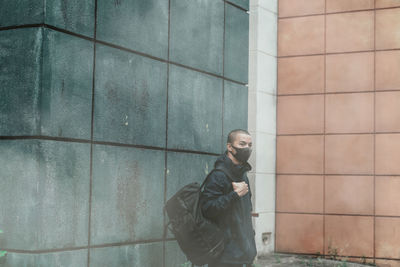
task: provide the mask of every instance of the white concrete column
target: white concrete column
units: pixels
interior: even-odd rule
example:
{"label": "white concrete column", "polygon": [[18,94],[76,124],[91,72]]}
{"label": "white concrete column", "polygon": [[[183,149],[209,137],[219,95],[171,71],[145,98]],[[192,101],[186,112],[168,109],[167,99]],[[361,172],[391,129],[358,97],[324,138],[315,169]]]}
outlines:
{"label": "white concrete column", "polygon": [[277,0],[250,0],[250,22],[249,45],[249,65],[248,128],[253,137],[254,145],[254,151],[250,160],[253,169],[249,175],[253,192],[253,210],[260,216],[254,217],[253,221],[256,233],[256,242],[259,256],[274,251],[275,219],[275,183],[276,139],[276,105],[277,83]]}

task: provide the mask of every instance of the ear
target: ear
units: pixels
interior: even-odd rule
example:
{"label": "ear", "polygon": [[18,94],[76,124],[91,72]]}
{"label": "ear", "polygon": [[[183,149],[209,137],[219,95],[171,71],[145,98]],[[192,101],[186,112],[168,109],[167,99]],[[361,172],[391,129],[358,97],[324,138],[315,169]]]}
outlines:
{"label": "ear", "polygon": [[227,145],[226,146],[228,151],[231,152],[232,152],[232,148],[233,150],[232,145],[231,143],[227,143]]}

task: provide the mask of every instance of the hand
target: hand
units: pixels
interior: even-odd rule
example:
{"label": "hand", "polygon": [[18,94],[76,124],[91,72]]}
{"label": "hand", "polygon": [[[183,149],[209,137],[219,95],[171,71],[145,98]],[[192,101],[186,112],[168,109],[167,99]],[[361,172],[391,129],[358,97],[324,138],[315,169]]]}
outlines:
{"label": "hand", "polygon": [[248,187],[247,183],[243,181],[244,182],[235,183],[237,182],[232,182],[233,189],[239,196],[240,197],[241,197],[248,193]]}

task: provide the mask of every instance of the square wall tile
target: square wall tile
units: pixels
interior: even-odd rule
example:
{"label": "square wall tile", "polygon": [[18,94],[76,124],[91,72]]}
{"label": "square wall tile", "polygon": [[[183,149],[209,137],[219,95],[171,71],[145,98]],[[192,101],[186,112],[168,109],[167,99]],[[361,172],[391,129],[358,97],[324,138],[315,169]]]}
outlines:
{"label": "square wall tile", "polygon": [[375,164],[376,168],[375,170],[376,174],[396,175],[400,174],[400,165],[398,164],[398,160],[400,156],[400,134],[376,134],[375,151]]}
{"label": "square wall tile", "polygon": [[351,93],[349,94],[332,94],[326,95],[326,133],[359,133],[374,132],[374,93]]}
{"label": "square wall tile", "polygon": [[[63,252],[36,254],[36,266],[66,266],[87,267],[87,253],[88,253],[86,249],[81,249],[79,250],[67,251]],[[26,266],[24,265],[13,265],[16,266]]]}
{"label": "square wall tile", "polygon": [[[255,232],[255,236],[254,236],[257,249],[257,255],[258,257],[269,253],[274,252],[275,242],[275,216],[276,216],[275,212],[269,212],[267,213],[259,213],[259,217],[253,218],[253,225]],[[270,237],[266,242],[263,238],[263,233],[271,233]]]}
{"label": "square wall tile", "polygon": [[277,175],[276,200],[277,205],[276,206],[278,212],[291,212],[314,213],[323,213],[323,196],[324,190],[323,186],[325,177],[317,175]]}
{"label": "square wall tile", "polygon": [[325,176],[325,212],[328,213],[344,214],[373,215],[374,211],[374,176]]}
{"label": "square wall tile", "polygon": [[340,92],[363,91],[374,91],[374,53],[350,53],[346,54],[326,55],[326,92]]}
{"label": "square wall tile", "polygon": [[383,216],[400,216],[400,200],[398,196],[398,193],[400,189],[400,177],[394,176],[376,176],[375,195],[375,214]]}
{"label": "square wall tile", "polygon": [[400,92],[377,92],[375,96],[376,98],[376,118],[375,116],[376,124],[376,132],[400,132]]}
{"label": "square wall tile", "polygon": [[38,182],[38,193],[40,204],[40,210],[38,218],[38,222],[41,227],[41,232],[38,238],[39,248],[48,249],[83,246],[87,246],[88,238],[89,202],[90,180],[90,144],[61,142],[53,141],[38,141],[40,154],[38,159],[40,163],[39,167],[40,173],[40,179]]}
{"label": "square wall tile", "polygon": [[376,12],[376,49],[391,49],[400,48],[400,35],[399,31],[400,25],[400,8],[394,8],[396,9],[378,10]]}
{"label": "square wall tile", "polygon": [[[251,11],[250,16],[250,44],[249,42],[250,51],[261,51],[269,55],[273,56],[277,56],[277,15],[274,13],[262,8],[258,8]],[[272,3],[275,0],[265,0]]]}
{"label": "square wall tile", "polygon": [[248,113],[248,129],[251,131],[260,131],[264,133],[276,135],[276,96],[268,94],[261,92],[249,92]]}
{"label": "square wall tile", "polygon": [[49,29],[44,29],[44,39],[42,77],[42,91],[40,107],[41,125],[41,135],[85,139],[90,139],[91,131],[92,87],[93,63],[93,43],[86,40]]}
{"label": "square wall tile", "polygon": [[[38,248],[38,236],[40,229],[38,214],[40,209],[39,195],[37,185],[40,181],[40,177],[39,163],[36,155],[40,153],[38,141],[12,140],[14,141],[4,140],[0,140],[0,164],[2,167],[0,174],[0,201],[8,205],[0,205],[0,223],[2,232],[1,237],[1,247],[9,249],[19,249],[32,250]],[[15,254],[15,259],[10,260],[20,261],[20,257]],[[11,253],[8,257],[14,258]]]}
{"label": "square wall tile", "polygon": [[74,0],[70,1],[56,0],[50,1],[44,1],[46,10],[45,15],[45,23],[56,27],[80,34],[92,37],[94,36],[95,0],[84,1]]}
{"label": "square wall tile", "polygon": [[175,241],[169,241],[165,243],[165,267],[170,267],[185,266],[184,264],[188,261],[185,255],[181,250],[177,242]]}
{"label": "square wall tile", "polygon": [[221,152],[222,120],[222,79],[211,76],[183,68],[172,65],[170,67],[169,85],[168,126],[168,147],[172,148],[192,150],[219,153]]}
{"label": "square wall tile", "polygon": [[0,3],[1,7],[0,14],[0,27],[12,26],[28,24],[36,24],[43,23],[44,19],[44,5],[42,0],[24,0],[12,1],[2,0]]}
{"label": "square wall tile", "polygon": [[250,0],[228,0],[228,2],[230,2],[244,9],[249,10],[249,4]]}
{"label": "square wall tile", "polygon": [[324,93],[324,73],[325,65],[324,56],[308,56],[306,57],[301,57],[279,58],[278,61],[278,94],[292,94],[315,93]]}
{"label": "square wall tile", "polygon": [[325,20],[324,16],[310,16],[308,17],[304,17],[285,19],[279,19],[278,36],[278,55],[280,56],[303,55],[324,53],[324,28]]}
{"label": "square wall tile", "polygon": [[4,264],[0,265],[3,267],[26,266],[66,266],[87,267],[87,252],[86,248],[81,250],[77,250],[61,252],[45,253],[36,254],[20,253],[16,253],[8,252]]}
{"label": "square wall tile", "polygon": [[396,260],[384,260],[376,259],[375,262],[376,265],[380,267],[400,267],[400,261]]}
{"label": "square wall tile", "polygon": [[157,242],[153,243],[137,244],[133,245],[117,246],[94,248],[91,249],[90,258],[90,266],[95,267],[107,267],[111,266],[126,267],[151,267],[158,266],[162,265],[163,257],[163,246],[162,242]]}
{"label": "square wall tile", "polygon": [[374,156],[374,136],[370,134],[354,135],[327,135],[325,138],[325,173],[332,174],[373,174]]}
{"label": "square wall tile", "polygon": [[277,117],[277,128],[278,134],[299,134],[324,133],[324,95],[306,95],[304,96],[278,96]]}
{"label": "square wall tile", "polygon": [[250,190],[253,192],[254,200],[252,200],[253,206],[253,211],[258,213],[265,212],[275,212],[275,190],[276,186],[275,183],[276,177],[275,179],[275,174],[269,174],[255,173],[254,185],[250,185]]}
{"label": "square wall tile", "polygon": [[224,81],[224,92],[223,107],[224,111],[223,116],[223,134],[222,151],[226,150],[225,149],[225,141],[229,132],[235,129],[243,129],[247,130],[248,126],[247,119],[248,121],[248,89],[246,86],[235,83],[228,81]]}
{"label": "square wall tile", "polygon": [[250,0],[250,6],[259,6],[264,8],[271,12],[276,13],[277,13],[278,0]]}
{"label": "square wall tile", "polygon": [[400,1],[398,0],[376,0],[376,8],[381,8],[392,7],[396,7],[400,6]]}
{"label": "square wall tile", "polygon": [[157,57],[166,59],[168,52],[168,0],[151,0],[143,1],[139,0],[129,1],[122,1],[118,0],[114,1],[99,0],[97,10],[97,39],[128,48]]}
{"label": "square wall tile", "polygon": [[[224,76],[230,79],[244,83],[248,83],[248,66],[249,44],[249,14],[239,9],[228,4],[225,4],[225,31],[224,54]],[[221,1],[210,1],[213,2],[218,3]],[[200,56],[204,58],[204,55]]]}
{"label": "square wall tile", "polygon": [[349,256],[357,256],[372,257],[374,253],[374,235],[373,237],[374,229],[374,217],[364,216],[347,216],[325,215],[325,253],[330,255],[335,254],[335,250],[338,255]]}
{"label": "square wall tile", "polygon": [[276,170],[276,136],[273,134],[269,134],[258,132],[257,134],[253,134],[253,150],[252,155],[250,159],[251,162],[254,158],[256,162],[253,166],[254,171],[262,173],[274,174]]}
{"label": "square wall tile", "polygon": [[376,90],[395,89],[400,90],[400,51],[381,51],[376,53],[376,67],[375,65],[376,71]]}
{"label": "square wall tile", "polygon": [[250,51],[249,54],[250,59],[249,72],[249,85],[248,83],[249,90],[255,92],[255,91],[262,92],[269,94],[276,95],[277,85],[277,58],[258,51]]}
{"label": "square wall tile", "polygon": [[124,51],[101,45],[97,45],[97,55],[95,89],[94,126],[94,139],[98,141],[108,141],[129,144],[136,144],[163,147],[165,146],[166,114],[167,86],[167,67],[166,63],[161,62]]}
{"label": "square wall tile", "polygon": [[199,0],[191,1],[186,1],[172,0],[170,10],[170,60],[176,62],[206,71],[221,75],[223,71],[223,43],[224,21],[224,2],[220,1],[203,1]]}
{"label": "square wall tile", "polygon": [[[399,248],[400,244],[400,233],[398,229],[400,228],[400,218],[381,218],[377,217],[375,220],[375,229],[376,241],[375,245],[376,257],[387,258],[399,258],[400,256]],[[390,266],[396,266],[395,264]]]}
{"label": "square wall tile", "polygon": [[355,51],[374,50],[374,11],[365,11],[361,12],[356,12],[326,15],[326,52],[342,52]]}
{"label": "square wall tile", "polygon": [[301,253],[323,253],[323,215],[290,214],[280,213],[276,213],[276,252]]}
{"label": "square wall tile", "polygon": [[323,174],[323,163],[324,137],[320,135],[312,135],[308,136],[277,136],[277,172],[285,174],[287,173],[308,174]]}
{"label": "square wall tile", "polygon": [[[0,135],[8,136],[23,135],[37,135],[39,131],[40,116],[38,106],[40,99],[40,87],[41,79],[40,75],[42,52],[42,48],[43,32],[42,28],[29,28],[0,31],[0,67],[1,71],[0,82]],[[7,6],[14,5],[15,1],[8,1]]]}
{"label": "square wall tile", "polygon": [[164,184],[164,151],[96,145],[93,152],[93,174],[91,232],[92,244],[97,245],[107,243],[129,242],[141,240],[149,240],[163,237],[163,214]]}
{"label": "square wall tile", "polygon": [[297,16],[315,14],[323,14],[325,11],[325,0],[279,0],[279,17]]}
{"label": "square wall tile", "polygon": [[15,140],[11,141],[1,140],[0,147],[3,155],[0,159],[0,165],[4,166],[0,175],[0,195],[3,203],[9,203],[0,207],[0,212],[4,215],[0,219],[0,224],[3,231],[2,238],[2,247],[9,249],[31,250],[54,249],[87,245],[89,194],[89,170],[90,144],[29,140]]}
{"label": "square wall tile", "polygon": [[326,5],[326,10],[328,13],[333,12],[341,12],[357,10],[374,9],[374,0],[327,0]]}

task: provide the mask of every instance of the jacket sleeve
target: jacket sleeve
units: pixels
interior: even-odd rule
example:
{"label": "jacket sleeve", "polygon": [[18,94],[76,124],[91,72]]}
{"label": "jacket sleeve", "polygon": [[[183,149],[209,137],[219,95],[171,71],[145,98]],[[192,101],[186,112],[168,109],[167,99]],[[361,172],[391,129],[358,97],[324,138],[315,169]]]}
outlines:
{"label": "jacket sleeve", "polygon": [[206,183],[202,195],[202,211],[204,216],[211,219],[215,218],[219,215],[224,211],[229,208],[233,201],[240,198],[236,192],[232,191],[227,194],[224,194],[224,185],[226,188],[226,179],[225,174],[219,172],[215,172],[210,175],[209,179]]}

